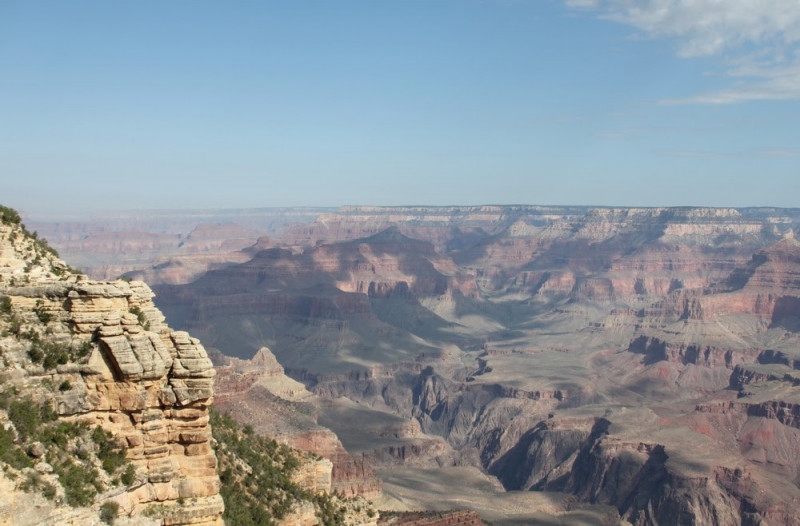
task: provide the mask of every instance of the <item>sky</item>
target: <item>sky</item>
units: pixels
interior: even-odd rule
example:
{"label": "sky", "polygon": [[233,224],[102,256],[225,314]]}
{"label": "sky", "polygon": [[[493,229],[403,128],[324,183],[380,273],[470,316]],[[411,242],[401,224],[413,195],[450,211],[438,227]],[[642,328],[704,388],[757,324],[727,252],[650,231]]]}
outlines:
{"label": "sky", "polygon": [[297,0],[252,2],[156,1],[122,2],[6,0],[0,3],[0,203],[33,215],[134,209],[241,208],[288,206],[533,204],[635,206],[800,206],[800,2],[794,0]]}

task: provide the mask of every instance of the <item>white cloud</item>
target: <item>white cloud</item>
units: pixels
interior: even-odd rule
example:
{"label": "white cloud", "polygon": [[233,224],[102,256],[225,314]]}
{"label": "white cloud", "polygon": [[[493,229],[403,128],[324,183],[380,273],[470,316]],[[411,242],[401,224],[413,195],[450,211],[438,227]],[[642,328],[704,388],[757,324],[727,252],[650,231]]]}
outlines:
{"label": "white cloud", "polygon": [[599,0],[566,0],[566,2],[569,7],[582,8],[593,8],[599,6]]}
{"label": "white cloud", "polygon": [[686,57],[705,56],[720,56],[727,68],[726,72],[735,82],[730,88],[716,92],[663,102],[670,104],[692,103],[705,104],[725,104],[768,99],[800,99],[800,0],[565,0],[567,7],[596,12],[602,17],[632,26],[654,38],[668,38],[676,41],[679,55]]}

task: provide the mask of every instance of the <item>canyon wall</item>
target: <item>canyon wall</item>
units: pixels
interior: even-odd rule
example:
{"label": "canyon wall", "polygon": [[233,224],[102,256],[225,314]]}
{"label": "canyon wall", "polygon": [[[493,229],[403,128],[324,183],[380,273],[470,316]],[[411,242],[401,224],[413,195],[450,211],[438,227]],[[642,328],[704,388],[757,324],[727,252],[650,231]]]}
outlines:
{"label": "canyon wall", "polygon": [[798,443],[796,420],[800,334],[800,245],[792,237],[800,221],[798,209],[490,207],[344,207],[260,241],[218,267],[193,276],[189,282],[171,281],[178,263],[140,269],[157,284],[158,304],[174,325],[200,336],[214,356],[231,355],[218,363],[219,400],[236,417],[309,450],[327,451],[333,461],[331,478],[335,482],[338,447],[357,462],[338,471],[354,493],[369,491],[372,468],[391,478],[393,467],[426,470],[470,465],[494,476],[506,490],[568,493],[577,504],[615,510],[617,517],[634,524],[693,523],[695,516],[708,524],[796,524],[789,510],[797,505]]}

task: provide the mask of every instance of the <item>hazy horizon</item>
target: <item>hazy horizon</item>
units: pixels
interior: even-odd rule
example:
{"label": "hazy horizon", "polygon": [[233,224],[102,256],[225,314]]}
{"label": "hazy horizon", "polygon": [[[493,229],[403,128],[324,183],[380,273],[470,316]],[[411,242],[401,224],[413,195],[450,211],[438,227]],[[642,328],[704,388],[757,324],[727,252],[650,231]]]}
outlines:
{"label": "hazy horizon", "polygon": [[388,209],[422,208],[439,209],[457,208],[506,207],[569,209],[570,208],[593,209],[673,209],[764,210],[775,210],[798,211],[800,207],[753,206],[733,207],[720,207],[696,205],[654,206],[596,205],[581,205],[559,204],[546,205],[534,203],[484,203],[475,205],[445,204],[422,205],[418,204],[392,205],[360,205],[346,204],[338,206],[318,207],[309,206],[265,207],[233,207],[187,208],[117,209],[65,212],[30,212],[18,209],[24,220],[36,222],[76,222],[96,220],[129,218],[140,220],[145,218],[153,220],[155,216],[190,218],[194,214],[204,216],[211,214],[230,214],[232,218],[243,212],[252,212],[255,216],[259,212],[296,211],[334,212],[351,207],[360,207]]}

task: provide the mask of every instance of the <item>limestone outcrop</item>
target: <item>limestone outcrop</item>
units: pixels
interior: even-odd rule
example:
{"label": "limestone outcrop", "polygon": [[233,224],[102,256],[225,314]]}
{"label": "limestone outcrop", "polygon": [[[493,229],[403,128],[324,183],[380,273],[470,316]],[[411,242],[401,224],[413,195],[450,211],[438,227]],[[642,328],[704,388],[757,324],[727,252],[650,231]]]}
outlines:
{"label": "limestone outcrop", "polygon": [[[0,230],[0,291],[5,307],[2,321],[0,385],[7,396],[33,400],[54,412],[59,420],[104,429],[118,447],[123,447],[135,473],[135,481],[101,493],[95,503],[115,502],[122,516],[141,517],[142,523],[157,517],[161,524],[222,524],[223,505],[209,425],[209,406],[212,402],[215,371],[201,343],[184,332],[170,330],[152,300],[153,294],[143,282],[99,282],[71,273],[66,265],[14,225],[1,225]],[[0,519],[17,524],[19,509],[0,506]],[[62,515],[69,512],[54,510],[54,518]]]}

